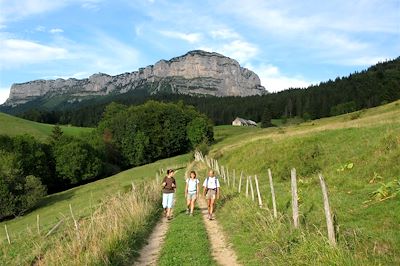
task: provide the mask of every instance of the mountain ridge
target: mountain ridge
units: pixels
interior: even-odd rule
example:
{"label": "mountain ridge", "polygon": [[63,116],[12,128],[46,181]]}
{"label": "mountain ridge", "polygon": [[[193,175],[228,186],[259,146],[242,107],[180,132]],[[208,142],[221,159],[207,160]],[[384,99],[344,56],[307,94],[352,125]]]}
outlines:
{"label": "mountain ridge", "polygon": [[145,88],[152,94],[163,92],[177,93],[193,95],[234,96],[241,96],[262,95],[266,92],[257,74],[250,70],[243,67],[235,60],[217,53],[198,50],[194,50],[180,56],[174,57],[169,60],[160,60],[153,65],[140,68],[136,71],[122,73],[114,76],[103,73],[96,73],[84,79],[75,78],[46,80],[42,79],[21,83],[16,83],[11,86],[10,96],[3,105],[13,107],[40,98],[49,98],[59,95],[68,95],[71,102],[79,101],[88,96],[103,96],[112,93],[120,94],[132,90]]}

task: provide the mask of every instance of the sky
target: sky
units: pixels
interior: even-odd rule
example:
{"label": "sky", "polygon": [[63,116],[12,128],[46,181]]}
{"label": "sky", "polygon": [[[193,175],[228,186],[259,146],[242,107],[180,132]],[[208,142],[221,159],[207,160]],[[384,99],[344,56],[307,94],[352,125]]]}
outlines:
{"label": "sky", "polygon": [[309,0],[302,1],[288,0],[250,0],[242,1],[216,0],[186,1],[144,0],[140,1],[130,0],[0,0],[0,104],[7,99],[11,85],[36,79],[83,78],[100,72],[112,75],[134,71],[163,59],[168,59],[182,55],[191,50],[200,49],[225,55],[237,60],[241,65],[256,72],[267,90],[272,92],[294,87],[304,87],[365,69],[371,65],[400,56],[400,0],[333,0],[329,1]]}

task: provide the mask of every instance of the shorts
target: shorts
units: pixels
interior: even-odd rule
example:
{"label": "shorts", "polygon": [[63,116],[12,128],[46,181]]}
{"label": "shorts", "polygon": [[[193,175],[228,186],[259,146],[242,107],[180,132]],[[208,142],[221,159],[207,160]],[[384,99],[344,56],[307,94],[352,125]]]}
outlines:
{"label": "shorts", "polygon": [[164,209],[167,208],[171,208],[173,207],[174,199],[174,193],[163,193],[162,205]]}
{"label": "shorts", "polygon": [[187,195],[187,200],[196,200],[197,196],[197,193],[195,192],[189,192]]}
{"label": "shorts", "polygon": [[206,198],[207,200],[211,199],[215,199],[216,197],[216,190],[210,189],[209,189],[206,194]]}

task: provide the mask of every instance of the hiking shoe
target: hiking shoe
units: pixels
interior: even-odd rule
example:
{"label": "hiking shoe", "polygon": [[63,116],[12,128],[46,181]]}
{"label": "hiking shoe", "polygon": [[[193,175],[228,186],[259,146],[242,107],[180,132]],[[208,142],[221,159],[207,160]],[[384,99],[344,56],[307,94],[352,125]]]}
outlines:
{"label": "hiking shoe", "polygon": [[186,214],[189,214],[189,209],[187,207],[186,212]]}
{"label": "hiking shoe", "polygon": [[190,213],[189,216],[193,216],[193,213]]}

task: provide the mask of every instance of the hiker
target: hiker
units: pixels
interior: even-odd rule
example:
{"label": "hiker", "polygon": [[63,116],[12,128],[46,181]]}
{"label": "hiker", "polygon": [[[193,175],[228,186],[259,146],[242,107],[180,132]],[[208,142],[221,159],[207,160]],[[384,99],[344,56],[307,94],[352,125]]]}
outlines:
{"label": "hiker", "polygon": [[208,204],[208,219],[213,221],[213,217],[214,205],[216,198],[217,200],[219,199],[220,189],[220,184],[218,179],[215,175],[214,171],[210,170],[208,174],[208,177],[204,180],[203,187],[203,196],[205,196]]}
{"label": "hiker", "polygon": [[172,211],[174,200],[174,195],[176,188],[176,182],[174,178],[174,173],[175,173],[173,169],[168,169],[167,172],[167,176],[164,177],[162,185],[163,189],[163,198],[162,203],[164,210],[164,216],[169,220],[173,219],[172,218]]}
{"label": "hiker", "polygon": [[187,200],[187,205],[186,214],[190,214],[190,216],[192,216],[196,199],[198,198],[199,185],[199,181],[197,178],[196,172],[191,170],[189,178],[186,179],[185,196]]}

